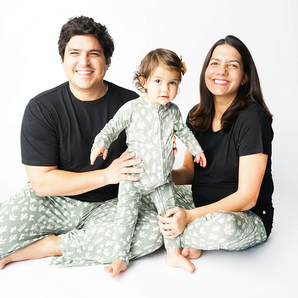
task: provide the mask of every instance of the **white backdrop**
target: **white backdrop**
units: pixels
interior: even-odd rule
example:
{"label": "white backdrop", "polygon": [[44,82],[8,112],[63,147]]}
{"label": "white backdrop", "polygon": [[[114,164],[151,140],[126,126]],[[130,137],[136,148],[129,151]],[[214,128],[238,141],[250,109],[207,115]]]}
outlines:
{"label": "white backdrop", "polygon": [[[46,259],[11,264],[0,273],[1,297],[22,297],[30,293],[31,297],[155,297],[158,290],[159,296],[212,298],[217,297],[267,297],[274,298],[287,297],[292,298],[297,297],[297,228],[298,222],[297,211],[298,203],[297,196],[298,184],[297,131],[298,41],[298,0],[172,0],[168,1],[158,0],[137,1],[129,0],[58,0],[45,1],[35,0],[0,0],[0,100],[1,104],[0,113],[0,202],[10,197],[28,181],[21,161],[19,139],[23,111],[29,100],[38,93],[56,86],[66,80],[58,53],[57,42],[61,27],[70,17],[82,15],[89,16],[106,25],[115,42],[115,52],[106,79],[120,85],[135,90],[131,82],[135,70],[146,53],[158,47],[168,48],[183,56],[188,68],[175,102],[180,108],[185,118],[190,108],[199,101],[198,82],[202,64],[207,52],[214,42],[230,34],[239,37],[250,49],[257,66],[265,99],[274,116],[273,173],[275,184],[274,204],[276,213],[273,232],[267,243],[239,253],[219,252],[204,252],[203,257],[195,261],[197,271],[191,276],[182,270],[175,270],[164,265],[165,254],[162,250],[131,263],[129,270],[115,281],[103,272],[102,266],[63,269],[59,270],[46,265],[50,262]],[[181,166],[184,153],[184,146],[180,143],[175,167]]]}
{"label": "white backdrop", "polygon": [[[0,51],[1,62],[0,83],[0,134],[1,138],[0,155],[0,171],[1,201],[6,199],[21,187],[28,180],[21,163],[19,139],[21,122],[24,109],[28,101],[37,94],[58,85],[66,80],[58,53],[57,42],[61,27],[70,17],[82,15],[89,16],[107,26],[115,42],[115,50],[111,66],[105,78],[119,85],[135,90],[132,84],[132,76],[138,65],[147,52],[158,47],[168,48],[183,56],[188,69],[180,88],[180,92],[175,101],[181,109],[185,119],[189,109],[199,101],[198,83],[201,67],[207,52],[214,42],[230,34],[237,36],[247,45],[253,56],[258,69],[265,99],[271,111],[274,115],[273,172],[276,189],[276,193],[288,194],[293,200],[298,198],[294,191],[298,175],[298,164],[296,148],[297,140],[297,93],[298,71],[297,22],[298,5],[296,0],[273,1],[245,0],[212,1],[190,0],[180,1],[176,0],[164,1],[159,0],[141,1],[125,0],[91,1],[39,1],[35,0],[21,1],[9,1],[0,0]],[[179,167],[182,163],[185,148],[179,143],[179,151],[175,167]]]}

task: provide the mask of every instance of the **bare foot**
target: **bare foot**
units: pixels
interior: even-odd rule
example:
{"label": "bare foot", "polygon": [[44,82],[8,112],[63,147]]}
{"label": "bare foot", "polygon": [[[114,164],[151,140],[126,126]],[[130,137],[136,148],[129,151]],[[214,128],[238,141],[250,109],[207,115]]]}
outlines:
{"label": "bare foot", "polygon": [[6,257],[0,260],[0,270],[2,270],[5,266],[8,262],[9,263],[7,259],[7,257]]}
{"label": "bare foot", "polygon": [[0,260],[0,270],[2,270],[8,263],[25,260],[35,259],[53,256],[63,255],[60,248],[60,238],[54,235],[50,235],[33,243],[26,247],[15,252]]}
{"label": "bare foot", "polygon": [[166,264],[171,267],[174,267],[181,268],[187,271],[192,274],[194,273],[195,268],[194,264],[182,255],[180,253],[180,249],[168,249],[167,251],[167,255]]}
{"label": "bare foot", "polygon": [[188,259],[198,259],[201,255],[202,251],[194,248],[183,248],[181,252],[181,255]]}
{"label": "bare foot", "polygon": [[104,269],[106,272],[111,274],[111,278],[115,278],[120,272],[123,272],[127,270],[127,266],[122,260],[116,259],[111,265],[104,267]]}

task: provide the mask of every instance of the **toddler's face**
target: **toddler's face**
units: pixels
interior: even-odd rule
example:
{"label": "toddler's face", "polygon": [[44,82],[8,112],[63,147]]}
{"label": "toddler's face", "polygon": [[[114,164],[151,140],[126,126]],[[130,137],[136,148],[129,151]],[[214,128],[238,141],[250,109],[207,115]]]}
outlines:
{"label": "toddler's face", "polygon": [[147,90],[147,94],[142,98],[147,102],[153,104],[159,104],[164,105],[170,102],[175,98],[177,94],[180,81],[180,74],[176,71],[166,69],[159,65],[153,72],[151,76],[144,85]]}

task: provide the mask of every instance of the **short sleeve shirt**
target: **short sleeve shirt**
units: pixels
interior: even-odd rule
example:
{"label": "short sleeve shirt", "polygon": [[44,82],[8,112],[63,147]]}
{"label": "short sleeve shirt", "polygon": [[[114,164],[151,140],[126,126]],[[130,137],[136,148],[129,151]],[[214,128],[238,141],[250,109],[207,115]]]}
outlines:
{"label": "short sleeve shirt", "polygon": [[[138,97],[137,93],[131,91],[120,87],[108,82],[108,91],[102,98],[92,101],[82,101],[78,99],[71,93],[68,81],[64,84],[40,94],[31,100],[26,107],[23,119],[21,133],[21,141],[22,161],[24,165],[39,166],[58,166],[59,169],[67,171],[80,172],[91,171],[108,167],[113,160],[121,155],[126,149],[124,133],[120,134],[119,138],[113,143],[108,157],[105,161],[101,159],[96,160],[95,165],[91,166],[89,158],[92,145],[95,137],[104,126],[114,115],[120,107],[128,101]],[[101,202],[112,198],[117,197],[118,185],[107,185],[107,186],[79,195],[70,197],[80,200],[92,202]]]}
{"label": "short sleeve shirt", "polygon": [[268,236],[271,230],[273,218],[272,196],[273,190],[273,184],[271,170],[271,145],[273,137],[273,133],[270,121],[262,108],[255,104],[250,103],[247,108],[240,112],[228,133],[220,131],[214,132],[211,130],[204,132],[199,131],[193,128],[187,118],[187,124],[194,134],[204,150],[207,160],[207,165],[205,169],[195,163],[195,176],[192,186],[194,201],[197,207],[213,203],[237,191],[238,185],[239,158],[242,156],[260,153],[268,154],[268,161],[259,196],[256,206],[252,210],[263,220]]}

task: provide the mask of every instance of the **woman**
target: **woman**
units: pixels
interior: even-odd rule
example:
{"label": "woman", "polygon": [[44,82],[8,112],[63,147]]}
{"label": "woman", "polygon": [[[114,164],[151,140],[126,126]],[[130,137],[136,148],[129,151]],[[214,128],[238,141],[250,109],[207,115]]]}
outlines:
{"label": "woman", "polygon": [[188,210],[177,207],[169,209],[165,217],[159,216],[159,224],[162,234],[169,238],[179,236],[182,232],[181,239],[184,246],[182,254],[189,258],[198,258],[201,250],[223,249],[228,250],[242,250],[263,242],[268,238],[272,228],[273,216],[272,196],[273,190],[273,183],[271,173],[271,144],[273,137],[273,132],[271,127],[272,117],[263,99],[256,67],[248,49],[239,39],[233,36],[228,36],[214,44],[207,55],[202,69],[200,81],[200,89],[201,101],[189,113],[187,123],[204,150],[208,163],[206,169],[194,164],[192,155],[186,150],[183,166],[179,169],[172,172],[175,185],[192,184],[192,193],[196,209]]}

